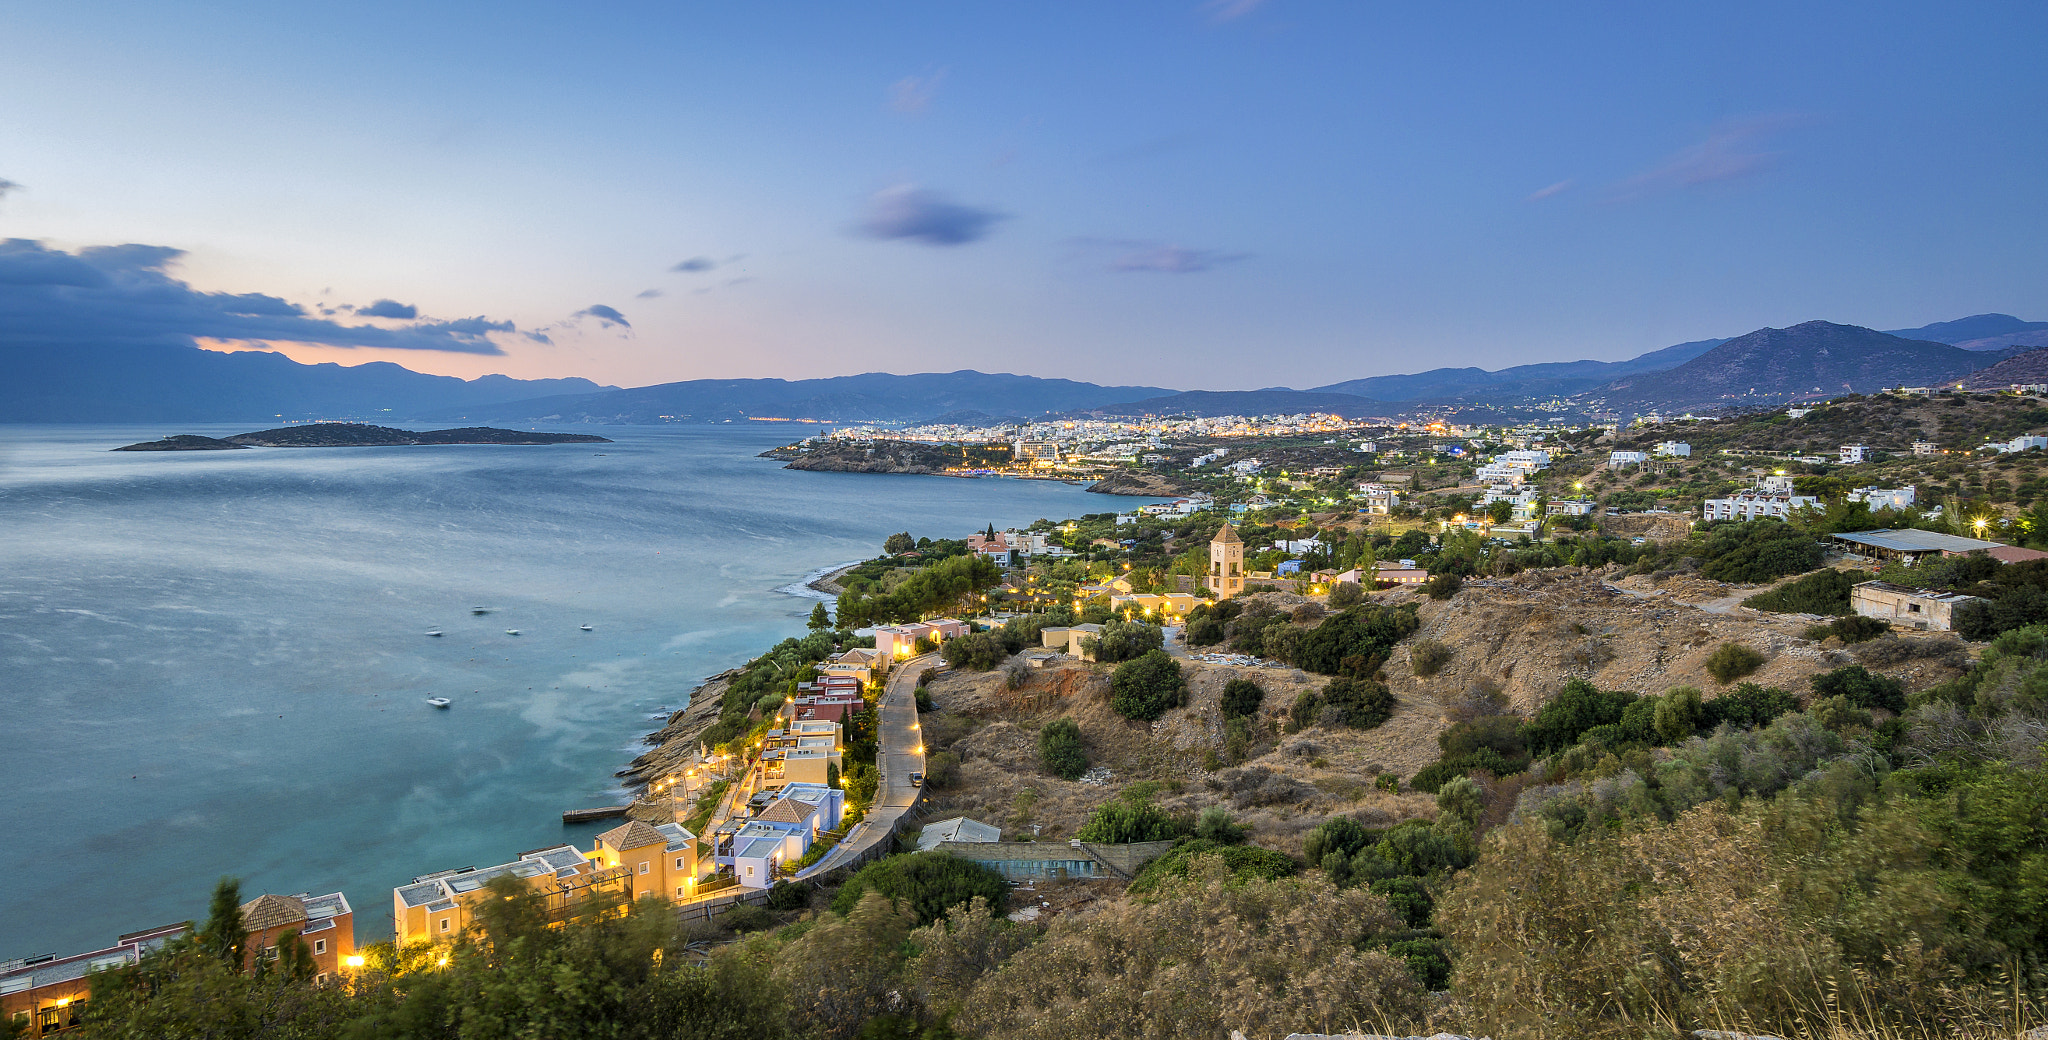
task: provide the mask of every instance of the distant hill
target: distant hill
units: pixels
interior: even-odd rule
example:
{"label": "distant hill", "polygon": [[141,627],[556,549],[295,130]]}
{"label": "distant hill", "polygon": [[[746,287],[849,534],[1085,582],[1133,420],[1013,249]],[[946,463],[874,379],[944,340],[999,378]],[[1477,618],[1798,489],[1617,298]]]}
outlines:
{"label": "distant hill", "polygon": [[428,413],[557,393],[606,390],[586,378],[519,380],[495,374],[470,380],[417,373],[395,364],[376,362],[355,366],[301,364],[279,353],[256,351],[228,354],[175,345],[130,345],[95,347],[0,346],[0,422],[187,422],[362,417],[388,420],[417,418]]}
{"label": "distant hill", "polygon": [[1996,350],[2019,346],[2048,346],[2048,322],[2029,322],[2010,315],[1991,313],[1927,325],[1916,329],[1893,330],[1889,334],[1909,339],[1927,340],[1978,350]]}
{"label": "distant hill", "polygon": [[1861,327],[1811,321],[1785,329],[1762,329],[1725,342],[1669,371],[1621,378],[1587,395],[1605,399],[1609,407],[1693,410],[1769,406],[1808,396],[1828,396],[1849,392],[1865,393],[1902,385],[1932,385],[1959,378],[1995,364],[1999,356],[1930,341],[1908,339]]}
{"label": "distant hill", "polygon": [[1173,393],[1160,387],[1106,387],[1084,382],[962,370],[957,372],[898,375],[879,373],[806,380],[758,379],[696,380],[591,394],[562,395],[444,412],[437,418],[505,421],[594,422],[601,423],[718,422],[763,418],[802,419],[824,422],[896,422],[918,420],[955,411],[1034,417]]}
{"label": "distant hill", "polygon": [[1197,416],[1298,414],[1316,412],[1355,417],[1391,415],[1395,410],[1384,403],[1349,394],[1302,391],[1277,388],[1251,391],[1190,391],[1076,410],[1072,414],[1078,417],[1112,418],[1151,415],[1180,415]]}
{"label": "distant hill", "polygon": [[1986,389],[2028,384],[2048,384],[2048,349],[2035,349],[2012,355],[1992,366],[1976,372],[1966,380],[1966,386],[1972,389]]}
{"label": "distant hill", "polygon": [[236,435],[219,439],[193,435],[178,435],[112,449],[116,451],[166,451],[234,449],[254,446],[273,447],[342,447],[448,445],[546,445],[570,443],[612,443],[609,439],[592,435],[509,430],[479,427],[419,432],[355,423],[313,423]]}
{"label": "distant hill", "polygon": [[1443,368],[1415,374],[1369,377],[1316,387],[1314,391],[1352,395],[1385,402],[1472,399],[1499,400],[1522,397],[1568,396],[1628,375],[1669,369],[1680,365],[1726,341],[1719,338],[1683,343],[1653,351],[1622,362],[1581,361],[1531,364],[1490,371],[1477,368]]}

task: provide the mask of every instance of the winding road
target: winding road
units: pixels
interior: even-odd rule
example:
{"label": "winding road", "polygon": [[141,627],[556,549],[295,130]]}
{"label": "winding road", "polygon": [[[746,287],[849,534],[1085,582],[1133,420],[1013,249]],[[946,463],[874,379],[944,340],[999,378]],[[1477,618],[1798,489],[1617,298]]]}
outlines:
{"label": "winding road", "polygon": [[882,774],[875,801],[862,821],[842,842],[814,864],[795,875],[799,879],[813,877],[846,864],[893,835],[898,820],[915,804],[920,789],[911,783],[911,773],[924,773],[926,762],[914,693],[918,677],[925,669],[939,666],[942,660],[936,652],[900,662],[894,667],[881,698],[877,758]]}

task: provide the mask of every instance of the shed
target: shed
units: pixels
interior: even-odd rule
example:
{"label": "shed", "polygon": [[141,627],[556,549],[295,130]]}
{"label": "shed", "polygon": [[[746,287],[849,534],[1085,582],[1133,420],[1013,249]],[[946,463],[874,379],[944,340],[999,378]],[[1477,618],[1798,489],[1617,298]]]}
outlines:
{"label": "shed", "polygon": [[1971,552],[2002,548],[2001,543],[1919,530],[1906,529],[1843,533],[1833,535],[1835,541],[1843,543],[1849,552],[1884,559],[1898,559],[1914,562],[1930,556],[1964,555]]}
{"label": "shed", "polygon": [[1879,581],[1869,581],[1854,585],[1850,591],[1851,606],[1857,614],[1924,630],[1939,631],[1952,631],[1954,608],[1979,598],[1960,594],[1936,592]]}
{"label": "shed", "polygon": [[998,827],[963,817],[956,817],[926,825],[920,833],[917,851],[926,851],[944,842],[977,843],[993,843],[1000,840],[1001,833]]}

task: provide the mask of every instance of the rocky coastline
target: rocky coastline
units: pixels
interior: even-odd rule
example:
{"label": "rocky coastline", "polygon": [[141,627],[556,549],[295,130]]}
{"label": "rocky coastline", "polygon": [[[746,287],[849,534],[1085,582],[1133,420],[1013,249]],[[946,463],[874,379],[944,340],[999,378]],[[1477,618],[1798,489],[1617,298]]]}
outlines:
{"label": "rocky coastline", "polygon": [[614,443],[608,438],[585,434],[567,434],[474,427],[421,432],[356,423],[314,423],[216,438],[193,435],[176,435],[111,449],[115,451],[165,451],[218,450],[257,447],[330,447],[477,444],[530,445],[577,443]]}

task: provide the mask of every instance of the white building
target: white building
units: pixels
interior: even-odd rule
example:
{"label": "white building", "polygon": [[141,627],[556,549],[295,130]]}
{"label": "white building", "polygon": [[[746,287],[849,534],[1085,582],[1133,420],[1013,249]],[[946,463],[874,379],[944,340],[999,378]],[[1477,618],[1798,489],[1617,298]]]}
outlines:
{"label": "white building", "polygon": [[1758,482],[1758,489],[1762,492],[1767,494],[1790,495],[1794,493],[1794,482],[1792,477],[1785,475],[1780,474],[1764,476]]}
{"label": "white building", "polygon": [[1652,453],[1659,457],[1691,457],[1691,448],[1688,442],[1666,441],[1658,444]]}
{"label": "white building", "polygon": [[1596,505],[1595,501],[1584,499],[1566,499],[1549,502],[1548,510],[1551,515],[1574,516],[1581,516],[1590,515]]}
{"label": "white building", "polygon": [[1019,439],[1013,442],[1013,455],[1020,460],[1057,462],[1060,456],[1059,444],[1051,441]]}
{"label": "white building", "polygon": [[1263,464],[1257,459],[1244,459],[1224,467],[1225,470],[1238,476],[1249,476],[1258,472],[1263,468]]}
{"label": "white building", "polygon": [[926,825],[919,834],[917,851],[926,851],[944,842],[991,843],[1000,841],[1001,832],[998,827],[963,817],[958,817]]}
{"label": "white building", "polygon": [[1864,463],[1868,460],[1870,449],[1867,445],[1855,444],[1849,444],[1840,446],[1839,453],[1839,462],[1844,465]]}
{"label": "white building", "polygon": [[1786,519],[1796,509],[1819,507],[1820,501],[1817,497],[1743,492],[1727,498],[1706,500],[1703,505],[1703,519],[1708,521],[1737,519],[1746,521],[1765,518]]}
{"label": "white building", "polygon": [[1400,496],[1396,491],[1384,485],[1372,483],[1359,484],[1359,493],[1362,500],[1360,512],[1370,515],[1387,515],[1400,506]]}
{"label": "white building", "polygon": [[1909,486],[1899,489],[1884,489],[1873,487],[1856,488],[1847,495],[1848,502],[1863,502],[1872,510],[1887,508],[1901,510],[1914,506],[1917,486]]}
{"label": "white building", "polygon": [[1811,412],[1815,409],[1808,407],[1793,407],[1787,409],[1786,413],[1788,417],[1795,420],[1803,417]]}
{"label": "white building", "polygon": [[1608,463],[1610,468],[1621,468],[1646,462],[1648,457],[1647,453],[1639,451],[1628,451],[1616,450],[1610,452]]}
{"label": "white building", "polygon": [[2014,439],[1999,447],[1999,451],[2008,453],[2019,452],[2037,448],[2048,449],[2048,437],[2040,436],[2022,436]]}
{"label": "white building", "polygon": [[1916,441],[1911,444],[1912,451],[1915,456],[1931,456],[1941,454],[1936,442]]}

